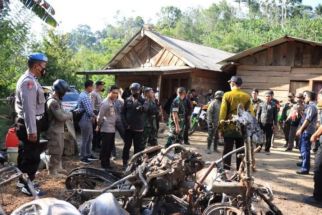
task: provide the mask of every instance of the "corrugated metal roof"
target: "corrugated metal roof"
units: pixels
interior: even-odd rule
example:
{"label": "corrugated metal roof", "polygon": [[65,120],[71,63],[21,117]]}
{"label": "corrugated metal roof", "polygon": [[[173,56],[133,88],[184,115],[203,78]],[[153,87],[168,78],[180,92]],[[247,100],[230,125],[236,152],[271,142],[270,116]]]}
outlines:
{"label": "corrugated metal roof", "polygon": [[125,54],[129,52],[132,47],[134,47],[145,35],[151,39],[174,54],[186,63],[189,67],[194,68],[217,71],[221,71],[221,65],[217,63],[235,54],[227,52],[221,50],[209,47],[186,41],[180,40],[165,36],[153,31],[143,29],[135,35],[114,57],[104,68],[112,68],[122,59]]}
{"label": "corrugated metal roof", "polygon": [[296,41],[312,45],[317,46],[322,46],[322,43],[312,41],[294,37],[289,36],[285,36],[280,38],[261,45],[253,48],[248,49],[232,56],[219,62],[220,64],[231,63],[229,62],[234,62],[242,58],[249,56],[264,50],[270,47],[276,46],[289,41]]}

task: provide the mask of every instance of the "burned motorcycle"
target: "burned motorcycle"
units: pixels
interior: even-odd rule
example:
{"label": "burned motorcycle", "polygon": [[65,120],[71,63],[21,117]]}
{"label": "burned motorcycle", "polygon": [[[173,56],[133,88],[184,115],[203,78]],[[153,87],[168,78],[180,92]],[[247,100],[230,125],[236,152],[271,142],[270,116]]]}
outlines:
{"label": "burned motorcycle", "polygon": [[[279,215],[283,213],[272,203],[273,197],[272,189],[254,183],[254,179],[251,173],[255,164],[253,142],[257,143],[263,141],[263,134],[254,118],[251,114],[239,107],[237,115],[231,120],[226,123],[235,123],[244,135],[245,142],[244,146],[234,151],[236,152],[244,151],[244,153],[239,155],[239,157],[244,159],[238,171],[234,172],[228,179],[227,174],[219,164],[223,159],[212,163],[208,168],[205,175],[203,176],[194,190],[195,193],[203,189],[203,194],[199,201],[194,202],[196,205],[201,204],[203,200],[208,200],[208,205],[202,215],[230,214],[247,214],[274,214]],[[217,174],[213,175],[213,182],[207,187],[201,185],[214,167],[218,168]],[[233,152],[225,155],[224,158],[233,153]]]}
{"label": "burned motorcycle", "polygon": [[[200,154],[191,151],[179,144],[175,144],[166,149],[164,149],[153,157],[147,156],[153,152],[147,153],[137,153],[132,159],[124,177],[118,180],[106,187],[101,189],[74,189],[74,195],[81,195],[92,194],[112,193],[121,204],[122,207],[132,214],[165,214],[178,213],[189,214],[189,204],[182,199],[183,195],[192,188],[196,181],[195,174],[204,167],[204,163],[201,158]],[[180,150],[180,153],[174,153],[174,149]]]}
{"label": "burned motorcycle", "polygon": [[[5,150],[1,150],[0,153],[0,195],[2,195],[4,187],[9,183],[14,180],[15,180],[20,177],[23,179],[23,180],[27,185],[32,194],[32,195],[36,200],[37,196],[37,195],[35,191],[33,183],[30,181],[27,174],[23,174],[17,167],[9,163],[8,164],[8,159],[7,154]],[[0,215],[5,214],[3,210],[0,205]]]}

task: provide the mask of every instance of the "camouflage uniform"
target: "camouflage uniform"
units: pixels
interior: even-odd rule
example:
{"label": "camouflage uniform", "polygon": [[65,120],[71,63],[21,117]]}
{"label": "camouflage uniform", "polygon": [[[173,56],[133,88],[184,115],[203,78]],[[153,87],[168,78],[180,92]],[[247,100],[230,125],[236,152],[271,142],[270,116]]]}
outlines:
{"label": "camouflage uniform", "polygon": [[47,132],[48,144],[48,153],[50,157],[48,170],[50,175],[57,175],[58,173],[65,172],[62,168],[61,161],[62,163],[62,158],[64,147],[64,127],[65,121],[72,119],[72,112],[66,112],[63,110],[59,99],[55,97],[50,97],[47,104],[49,124],[49,128]]}
{"label": "camouflage uniform", "polygon": [[[217,130],[219,122],[219,115],[221,104],[221,100],[217,99],[213,99],[210,103],[208,108],[207,110],[207,114],[208,132],[208,136],[207,141],[208,143],[207,148],[209,151],[212,143],[213,141],[214,143],[214,151],[217,151],[217,140],[218,142]],[[215,139],[214,137],[215,135]]]}
{"label": "camouflage uniform", "polygon": [[[181,143],[182,145],[183,141],[183,135],[185,127],[185,111],[186,113],[185,107],[184,100],[182,100],[178,97],[176,97],[172,103],[170,111],[169,124],[168,122],[169,130],[169,136],[167,141],[166,146],[167,147],[177,142]],[[176,112],[178,113],[180,130],[179,134],[176,133],[175,125],[172,113]]]}
{"label": "camouflage uniform", "polygon": [[157,135],[158,129],[157,122],[157,118],[159,114],[158,107],[155,101],[151,100],[146,100],[143,106],[144,106],[144,109],[148,111],[145,114],[145,123],[144,128],[143,139],[144,145],[148,144],[150,146],[157,145]]}

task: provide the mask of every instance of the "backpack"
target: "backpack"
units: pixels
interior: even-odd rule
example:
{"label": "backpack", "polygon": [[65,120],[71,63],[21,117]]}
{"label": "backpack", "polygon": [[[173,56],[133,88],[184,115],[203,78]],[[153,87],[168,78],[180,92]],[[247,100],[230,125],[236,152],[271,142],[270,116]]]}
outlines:
{"label": "backpack", "polygon": [[79,130],[79,123],[82,117],[86,111],[83,109],[79,108],[79,101],[78,103],[74,110],[72,110],[73,117],[73,121],[76,132],[77,131]]}

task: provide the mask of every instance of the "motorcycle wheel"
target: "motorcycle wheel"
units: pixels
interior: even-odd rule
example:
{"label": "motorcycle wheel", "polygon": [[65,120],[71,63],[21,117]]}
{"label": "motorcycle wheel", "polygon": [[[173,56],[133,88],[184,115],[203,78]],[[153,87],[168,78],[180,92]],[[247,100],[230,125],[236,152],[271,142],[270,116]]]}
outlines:
{"label": "motorcycle wheel", "polygon": [[231,204],[225,203],[218,203],[210,205],[204,210],[204,211],[202,215],[244,215],[244,212],[235,207],[230,205]]}

